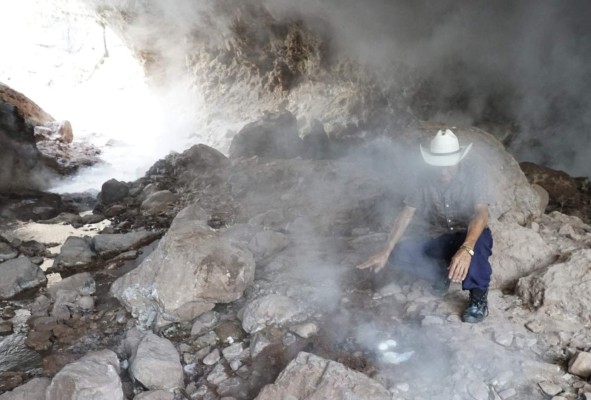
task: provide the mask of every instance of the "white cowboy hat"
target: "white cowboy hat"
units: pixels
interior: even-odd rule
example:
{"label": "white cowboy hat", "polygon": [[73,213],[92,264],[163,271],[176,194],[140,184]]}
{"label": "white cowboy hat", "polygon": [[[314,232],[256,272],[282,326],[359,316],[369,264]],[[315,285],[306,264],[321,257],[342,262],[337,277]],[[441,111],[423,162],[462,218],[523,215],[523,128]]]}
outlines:
{"label": "white cowboy hat", "polygon": [[458,139],[454,133],[451,130],[447,129],[445,131],[439,130],[434,138],[431,140],[429,149],[425,149],[421,144],[420,147],[421,153],[424,160],[427,164],[435,166],[453,166],[458,164],[468,153],[472,146],[472,142],[467,146],[460,146]]}

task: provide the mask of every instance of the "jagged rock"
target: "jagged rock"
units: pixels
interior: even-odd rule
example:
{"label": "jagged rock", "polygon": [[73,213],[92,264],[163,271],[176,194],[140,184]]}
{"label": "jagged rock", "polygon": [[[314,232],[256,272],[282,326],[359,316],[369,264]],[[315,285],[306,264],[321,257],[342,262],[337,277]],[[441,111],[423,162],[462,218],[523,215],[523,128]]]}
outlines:
{"label": "jagged rock", "polygon": [[538,384],[544,393],[550,396],[554,396],[557,395],[563,391],[562,387],[558,385],[551,382],[545,381],[543,381],[538,383]]}
{"label": "jagged rock", "polygon": [[45,275],[39,266],[35,265],[26,257],[20,257],[0,264],[0,274],[2,278],[0,281],[0,300],[12,298],[25,290],[41,286],[47,282]]}
{"label": "jagged rock", "polygon": [[99,194],[99,198],[102,203],[106,205],[110,205],[119,201],[125,198],[129,193],[129,187],[125,182],[121,182],[114,179],[112,179],[102,184],[101,192]]}
{"label": "jagged rock", "polygon": [[94,261],[96,255],[92,249],[92,240],[88,237],[79,238],[81,237],[69,236],[61,248],[60,254],[56,258],[53,264],[52,269],[58,270],[63,269],[70,269],[78,267],[83,267],[88,265]]}
{"label": "jagged rock", "polygon": [[2,242],[0,242],[0,263],[4,262],[4,261],[16,258],[18,256],[18,252],[6,243]]}
{"label": "jagged rock", "polygon": [[361,373],[350,370],[343,365],[308,353],[301,352],[281,373],[274,384],[265,386],[255,400],[269,400],[293,398],[325,399],[338,400],[352,399],[367,400],[389,400],[393,397],[381,384]]}
{"label": "jagged rock", "polygon": [[57,292],[60,290],[71,290],[75,291],[81,295],[91,295],[95,293],[96,289],[96,284],[94,279],[90,273],[84,272],[85,273],[76,274],[69,277],[65,278],[49,287],[47,291],[50,296],[55,300]]}
{"label": "jagged rock", "polygon": [[150,390],[167,389],[173,389],[179,387],[183,387],[183,381],[184,377],[179,355],[174,346],[169,340],[159,337],[150,332],[145,335],[139,342],[138,346],[131,359],[130,366],[130,372],[134,379]]}
{"label": "jagged rock", "polygon": [[109,350],[103,350],[90,353],[73,363],[67,365],[59,372],[55,376],[47,389],[47,395],[46,400],[57,400],[91,398],[95,400],[124,400],[124,396],[121,381],[119,375],[120,368],[118,359],[116,354]]}
{"label": "jagged rock", "polygon": [[250,350],[253,358],[257,356],[266,348],[272,344],[270,340],[266,336],[259,332],[259,333],[254,334],[251,340]]}
{"label": "jagged rock", "polygon": [[144,323],[152,323],[156,317],[158,326],[164,324],[168,321],[188,321],[212,309],[216,303],[225,303],[234,301],[241,297],[245,288],[254,278],[254,261],[250,252],[237,244],[217,235],[207,224],[207,217],[203,210],[196,206],[190,206],[180,212],[174,220],[171,227],[158,246],[142,263],[139,267],[117,280],[111,287],[112,293],[136,316]]}
{"label": "jagged rock", "polygon": [[527,275],[538,269],[545,267],[551,262],[554,256],[553,250],[542,238],[539,234],[530,229],[522,227],[513,222],[505,223],[500,223],[496,221],[489,222],[493,236],[493,253],[490,259],[493,269],[493,273],[491,283],[491,287],[504,289],[514,287],[518,279]]}
{"label": "jagged rock", "polygon": [[565,172],[556,170],[529,162],[523,162],[519,164],[524,172],[530,183],[540,185],[548,192],[550,204],[558,207],[571,206],[575,205],[581,200],[577,185],[574,179]]}
{"label": "jagged rock", "polygon": [[220,360],[221,356],[219,350],[217,348],[213,350],[203,359],[203,363],[210,366],[215,364]]}
{"label": "jagged rock", "polygon": [[149,195],[142,203],[140,208],[150,214],[157,214],[165,210],[170,205],[174,203],[178,200],[178,195],[175,194],[167,190],[158,191]]}
{"label": "jagged rock", "polygon": [[267,115],[260,120],[248,124],[235,136],[229,149],[229,153],[232,158],[257,156],[273,158],[294,158],[301,154],[303,147],[302,142],[298,135],[297,122],[294,116],[288,111]]}
{"label": "jagged rock", "polygon": [[97,235],[92,238],[92,246],[97,254],[104,258],[108,258],[131,249],[136,249],[153,241],[160,236],[160,232],[139,231],[122,234],[101,234]]}
{"label": "jagged rock", "polygon": [[283,325],[289,323],[294,323],[303,322],[307,316],[304,309],[295,301],[288,297],[277,294],[270,294],[251,301],[245,306],[242,317],[242,325],[244,330],[249,333],[255,333],[271,325]]}
{"label": "jagged rock", "polygon": [[301,337],[306,339],[311,337],[317,335],[318,331],[318,327],[316,324],[312,323],[304,323],[306,324],[302,324],[290,327],[290,331]]}
{"label": "jagged rock", "polygon": [[25,384],[16,388],[10,392],[5,393],[0,395],[0,400],[46,400],[46,390],[50,383],[50,380],[47,378],[34,378]]}
{"label": "jagged rock", "polygon": [[214,170],[228,166],[230,163],[229,159],[216,149],[202,144],[197,144],[186,150],[175,159],[174,166],[177,170],[185,170],[200,173]]}
{"label": "jagged rock", "polygon": [[26,342],[27,338],[21,334],[15,334],[17,333],[4,337],[0,337],[0,371],[22,371],[33,368],[39,368],[41,361],[39,354],[26,346]]}
{"label": "jagged rock", "polygon": [[206,378],[208,382],[214,385],[217,385],[224,381],[228,379],[228,375],[225,370],[225,367],[220,363],[218,363]]}
{"label": "jagged rock", "polygon": [[587,352],[579,352],[570,360],[568,369],[569,373],[579,376],[586,379],[591,377],[591,353]]}
{"label": "jagged rock", "polygon": [[546,315],[560,319],[569,318],[579,321],[584,324],[588,324],[591,320],[591,316],[589,312],[591,308],[591,293],[588,282],[591,278],[591,250],[587,249],[576,250],[571,254],[566,256],[559,262],[523,278],[518,281],[516,292],[524,301],[542,310]]}
{"label": "jagged rock", "polygon": [[256,234],[249,243],[248,246],[251,251],[257,260],[263,260],[277,253],[286,248],[289,243],[289,239],[282,233],[265,230]]}
{"label": "jagged rock", "polygon": [[198,317],[193,324],[191,331],[191,336],[197,336],[202,334],[213,328],[217,324],[219,320],[219,314],[216,312],[208,312]]}
{"label": "jagged rock", "polygon": [[168,391],[164,390],[157,390],[153,391],[150,391],[141,393],[134,397],[134,400],[174,400],[175,398],[174,394]]}

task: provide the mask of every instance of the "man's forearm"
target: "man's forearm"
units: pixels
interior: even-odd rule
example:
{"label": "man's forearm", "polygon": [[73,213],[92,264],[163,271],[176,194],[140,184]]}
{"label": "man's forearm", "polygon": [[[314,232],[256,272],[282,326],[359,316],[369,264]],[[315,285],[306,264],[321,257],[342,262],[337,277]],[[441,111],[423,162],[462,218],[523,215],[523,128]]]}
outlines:
{"label": "man's forearm", "polygon": [[488,223],[488,206],[484,204],[478,204],[475,209],[475,213],[468,227],[466,238],[462,244],[473,249],[474,249],[476,243],[483,231],[486,227]]}
{"label": "man's forearm", "polygon": [[393,228],[388,240],[388,244],[386,249],[389,253],[393,251],[394,248],[406,230],[414,215],[416,209],[411,207],[405,206],[396,221]]}

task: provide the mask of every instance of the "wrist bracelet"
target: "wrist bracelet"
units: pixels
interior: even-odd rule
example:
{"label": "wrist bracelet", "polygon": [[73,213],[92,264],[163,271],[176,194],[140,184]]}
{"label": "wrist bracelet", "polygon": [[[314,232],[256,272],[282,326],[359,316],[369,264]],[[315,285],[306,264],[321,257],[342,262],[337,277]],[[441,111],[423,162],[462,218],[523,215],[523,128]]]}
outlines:
{"label": "wrist bracelet", "polygon": [[474,250],[471,248],[467,246],[463,245],[461,246],[460,247],[460,248],[466,251],[470,256],[474,256]]}

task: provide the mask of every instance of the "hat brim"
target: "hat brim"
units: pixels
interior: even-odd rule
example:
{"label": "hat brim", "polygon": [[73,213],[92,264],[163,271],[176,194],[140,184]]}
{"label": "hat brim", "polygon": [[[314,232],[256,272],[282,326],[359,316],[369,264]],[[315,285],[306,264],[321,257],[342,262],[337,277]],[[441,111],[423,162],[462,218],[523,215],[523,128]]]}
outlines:
{"label": "hat brim", "polygon": [[454,166],[458,164],[468,153],[472,146],[472,142],[467,146],[461,146],[459,152],[451,154],[446,154],[444,155],[431,153],[431,152],[425,149],[420,144],[420,150],[424,161],[428,164],[434,166]]}

